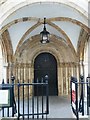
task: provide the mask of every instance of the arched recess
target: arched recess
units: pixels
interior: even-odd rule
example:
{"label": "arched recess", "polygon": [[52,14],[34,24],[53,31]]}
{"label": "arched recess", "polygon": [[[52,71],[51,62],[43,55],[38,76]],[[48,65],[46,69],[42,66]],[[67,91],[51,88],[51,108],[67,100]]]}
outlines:
{"label": "arched recess", "polygon": [[[61,19],[64,20],[69,21],[81,26],[87,31],[89,31],[87,26],[85,26],[81,23],[75,20],[71,19],[65,20],[67,19]],[[8,51],[8,55],[6,51],[5,53],[6,55],[4,56],[6,56],[5,60],[8,61],[12,61],[12,58],[11,53],[10,55],[8,49],[5,50]],[[19,9],[19,8],[29,4],[31,4],[31,1],[30,3],[26,3],[26,1],[23,5],[22,2],[19,7],[18,5],[14,8],[13,6],[13,9],[11,11],[13,14],[14,10]],[[2,33],[3,32],[7,29],[5,28],[3,28],[0,32]],[[17,21],[18,20],[14,21],[16,25]],[[27,21],[27,19],[23,19],[24,22],[24,20]],[[81,53],[83,53],[83,50],[81,50]],[[10,13],[9,16],[11,14],[9,10],[8,12]],[[10,48],[8,46],[5,48]],[[68,4],[67,1],[66,4]],[[64,73],[67,74],[67,73],[68,72]],[[81,41],[80,44],[81,46]],[[32,3],[33,3],[33,2],[32,1]],[[64,4],[65,4],[65,3],[64,2]],[[48,22],[49,22],[49,21],[48,20]],[[51,20],[51,22],[52,22],[52,21]],[[79,46],[79,45],[78,44],[78,46]],[[60,49],[59,48],[59,50],[60,50]],[[62,57],[62,54],[61,55]],[[9,59],[8,60],[8,58],[9,58]],[[62,59],[62,58],[61,57],[61,59]],[[66,63],[65,64],[66,66]],[[9,72],[10,74],[10,71]],[[63,76],[64,76],[64,75],[63,74]]]}
{"label": "arched recess", "polygon": [[[52,23],[56,21],[61,21],[70,22],[79,26],[82,28],[83,28],[83,31],[84,29],[89,36],[90,30],[90,28],[89,28],[84,24],[77,20],[71,19],[73,18],[61,17],[57,17],[55,18],[51,18],[47,19],[47,23],[56,29],[63,34],[70,45],[70,47],[73,47],[71,43],[69,42],[71,42],[69,38],[65,33],[62,29],[61,31],[61,27],[60,29],[55,23]],[[17,19],[4,26],[0,31],[0,35],[1,34],[7,29],[11,26],[18,23],[19,22],[33,21],[37,21],[37,23],[28,30],[27,31],[23,36],[19,42],[17,48],[16,49],[16,53],[18,51],[18,47],[22,44],[26,36],[37,27],[43,23],[43,20],[39,18],[27,17],[25,18],[23,18]],[[80,41],[79,39],[78,44],[77,46],[81,45],[80,44],[79,40]],[[77,50],[77,52],[79,48],[78,46]],[[75,53],[75,50],[74,51]]]}
{"label": "arched recess", "polygon": [[90,76],[89,75],[89,70],[90,72],[89,68],[89,64],[90,66],[89,62],[89,58],[90,60],[89,55],[89,48],[90,42],[88,40],[85,44],[84,49],[84,54],[83,61],[84,73],[84,77],[86,82],[86,77]]}
{"label": "arched recess", "polygon": [[2,40],[4,44],[7,54],[7,57],[6,62],[12,62],[13,58],[12,59],[13,55],[13,50],[11,41],[10,36],[8,30],[5,30],[3,34],[2,35]]}
{"label": "arched recess", "polygon": [[[66,39],[67,42],[69,46],[72,50],[75,55],[76,53],[76,52],[72,43],[70,39],[66,33],[59,27],[55,24],[49,21],[48,20],[47,18],[47,24],[51,26],[61,33]],[[20,40],[17,46],[15,54],[18,52],[19,46],[21,46],[23,43],[27,35],[31,34],[29,33],[31,32],[37,27],[41,25],[42,23],[43,25],[43,21],[39,19],[39,21],[25,32],[25,33]]]}
{"label": "arched recess", "polygon": [[[34,36],[26,41],[20,48],[18,53],[16,57],[15,73],[16,79],[20,79],[22,83],[23,78],[24,79],[26,83],[29,78],[29,83],[30,81],[31,83],[34,78],[34,63],[35,59],[38,55],[42,53],[47,52],[51,54],[56,58],[57,62],[57,66],[58,82],[58,95],[68,95],[70,92],[70,77],[73,75],[78,76],[78,69],[77,58],[75,54],[72,54],[72,53],[69,47],[66,42],[65,43],[62,39],[60,40],[59,41],[57,37],[56,39],[56,36],[51,35],[50,42],[49,44],[43,45],[40,42],[40,36],[39,35],[35,36]],[[18,74],[17,72],[18,70]]]}
{"label": "arched recess", "polygon": [[[1,31],[2,34],[6,28],[7,29],[11,26],[18,23],[19,22],[31,21],[35,20],[33,21],[37,21],[37,23],[27,30],[22,37],[19,42],[16,48],[16,50],[15,55],[18,51],[20,45],[21,46],[22,45],[24,41],[28,34],[29,36],[30,32],[31,32],[42,24],[43,24],[43,20],[39,18],[34,18],[32,17],[28,18],[29,17],[15,20],[8,24],[4,26],[4,27]],[[47,21],[46,21],[48,25],[52,26],[54,28],[58,31],[65,37],[67,42],[68,42],[68,44],[73,51],[74,54],[77,54],[74,52],[76,52],[73,45],[72,44],[71,40],[70,39],[66,33],[63,31],[65,30],[63,30],[55,24],[51,22],[51,21],[47,19]],[[62,19],[60,20],[59,18],[59,21],[65,20],[66,19]],[[56,20],[57,22],[57,18],[55,18]],[[52,19],[53,21],[53,18]]]}
{"label": "arched recess", "polygon": [[0,83],[2,83],[3,75],[3,59],[2,52],[1,43],[0,46]]}
{"label": "arched recess", "polygon": [[[80,64],[80,75],[83,75],[85,77],[85,80],[87,75],[88,75],[88,67],[87,67],[88,66],[88,60],[89,58],[88,58],[88,54],[87,54],[88,53],[89,35],[83,28],[80,33],[79,40],[77,45],[77,55],[79,59],[79,64]],[[87,70],[86,69],[87,69]],[[86,72],[87,71],[87,72]]]}
{"label": "arched recess", "polygon": [[13,62],[13,50],[10,38],[8,30],[5,30],[1,36],[0,39],[1,43],[0,41],[2,50],[3,61],[2,63],[3,69],[3,78],[7,83],[7,79],[11,77],[11,65]]}
{"label": "arched recess", "polygon": [[63,4],[72,8],[73,8],[86,18],[88,18],[88,14],[86,10],[79,6],[78,7],[77,1],[75,4],[75,1],[71,2],[70,1],[66,2],[66,0],[60,1],[56,0],[52,0],[51,2],[48,0],[43,1],[41,0],[42,1],[34,0],[36,1],[31,0],[31,1],[26,2],[28,1],[19,2],[21,3],[15,2],[12,6],[12,2],[9,3],[9,6],[11,7],[8,7],[4,14],[2,18],[1,23],[2,24],[5,20],[6,19],[12,14],[16,11],[25,6],[27,6],[31,4],[41,3],[45,2],[43,3],[54,3],[57,4],[55,3]]}
{"label": "arched recess", "polygon": [[3,78],[5,83],[7,80],[7,52],[5,44],[5,41],[4,41],[2,36],[0,36],[0,82],[1,84]]}
{"label": "arched recess", "polygon": [[[88,33],[90,32],[90,28],[86,25],[79,21],[75,19],[67,17],[56,17],[52,18],[47,18],[47,21],[45,21],[49,23],[50,22],[61,21],[70,22],[79,26],[82,28]],[[24,17],[22,18],[16,19],[7,24],[3,27],[0,29],[0,31],[1,35],[4,31],[13,25],[18,23],[21,22],[33,21],[40,22],[42,24],[43,23],[43,19],[32,17]]]}

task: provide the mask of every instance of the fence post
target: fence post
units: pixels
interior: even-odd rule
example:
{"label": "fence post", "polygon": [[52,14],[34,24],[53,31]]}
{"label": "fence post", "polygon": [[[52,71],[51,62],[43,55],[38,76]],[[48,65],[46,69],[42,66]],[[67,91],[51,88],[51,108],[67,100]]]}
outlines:
{"label": "fence post", "polygon": [[[12,113],[12,117],[14,117],[14,115],[16,112],[16,105],[14,95],[14,83],[15,77],[13,76],[11,76],[12,86],[12,96],[13,100]],[[15,105],[15,106],[14,107],[14,105]]]}
{"label": "fence post", "polygon": [[84,115],[84,92],[83,94],[84,90],[83,84],[84,80],[84,77],[83,76],[79,77],[81,78],[81,86],[82,92],[81,90],[82,100],[82,115]]}
{"label": "fence post", "polygon": [[47,107],[47,112],[46,110],[47,114],[49,114],[49,90],[48,86],[49,88],[48,83],[48,78],[49,80],[48,75],[45,76],[46,86],[46,93],[47,99],[46,103]]}
{"label": "fence post", "polygon": [[89,77],[86,78],[87,86],[87,115],[89,115],[89,80],[88,79]]}
{"label": "fence post", "polygon": [[74,113],[77,118],[77,120],[79,120],[79,116],[78,111],[79,113],[78,104],[78,83],[76,78],[75,77],[71,77],[71,104],[73,113]]}
{"label": "fence post", "polygon": [[76,110],[77,114],[76,112],[77,116],[77,120],[79,120],[79,116],[78,103],[78,83],[75,83],[76,95]]}
{"label": "fence post", "polygon": [[[2,107],[2,117],[4,117],[4,107]],[[2,81],[2,87],[5,83],[4,82],[4,78]]]}
{"label": "fence post", "polygon": [[20,114],[20,83],[18,79],[18,120],[19,120]]}

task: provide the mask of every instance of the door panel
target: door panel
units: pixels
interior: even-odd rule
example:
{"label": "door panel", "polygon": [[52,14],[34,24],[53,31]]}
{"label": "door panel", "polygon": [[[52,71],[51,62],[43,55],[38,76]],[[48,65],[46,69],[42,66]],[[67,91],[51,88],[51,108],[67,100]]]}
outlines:
{"label": "door panel", "polygon": [[[49,91],[49,95],[58,95],[58,91],[57,78],[57,62],[54,56],[49,53],[42,53],[36,57],[34,65],[34,82],[36,82],[37,78],[40,83],[42,79],[45,80],[45,75],[48,75]],[[38,94],[37,93],[37,90],[34,86],[34,95]],[[43,88],[39,88],[39,95],[41,95],[42,90],[41,89]]]}

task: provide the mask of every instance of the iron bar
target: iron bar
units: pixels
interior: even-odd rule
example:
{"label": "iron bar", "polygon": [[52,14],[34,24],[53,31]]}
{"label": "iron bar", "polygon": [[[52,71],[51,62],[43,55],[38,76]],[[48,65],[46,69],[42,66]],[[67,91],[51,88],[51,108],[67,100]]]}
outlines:
{"label": "iron bar", "polygon": [[[28,108],[27,106],[28,110],[27,109],[28,112],[28,120],[29,118],[29,88],[30,88],[28,84],[28,99],[27,97]],[[29,84],[29,80],[28,78],[28,82]]]}
{"label": "iron bar", "polygon": [[20,84],[18,79],[18,87],[17,85],[18,89],[18,120],[19,120],[20,114],[20,88],[19,90]]}
{"label": "iron bar", "polygon": [[34,114],[35,116],[34,111],[34,84],[32,87],[32,119],[34,119]]}
{"label": "iron bar", "polygon": [[[24,120],[24,84],[23,86],[22,90],[23,88],[23,120]],[[24,79],[23,78],[23,83],[24,83]]]}
{"label": "iron bar", "polygon": [[[7,109],[7,117],[9,117],[9,106]],[[7,84],[9,84],[9,78],[7,81]]]}
{"label": "iron bar", "polygon": [[4,108],[2,108],[2,117],[4,117]]}
{"label": "iron bar", "polygon": [[[87,83],[87,115],[89,115],[89,87]],[[88,82],[88,79],[85,80]]]}
{"label": "iron bar", "polygon": [[[38,112],[39,114],[39,107],[38,96],[38,91],[39,93],[38,88],[38,84],[36,90],[37,88],[37,120],[39,117]],[[38,77],[37,79],[37,84],[38,82]]]}
{"label": "iron bar", "polygon": [[43,86],[44,88],[43,83],[43,77],[41,83],[42,81],[42,120],[44,116],[43,115]]}
{"label": "iron bar", "polygon": [[48,82],[48,78],[46,81],[46,114],[49,114],[49,95]]}
{"label": "iron bar", "polygon": [[76,112],[77,120],[79,120],[78,107],[78,84],[76,82],[75,86],[76,92]]}
{"label": "iron bar", "polygon": [[[22,84],[21,82],[20,84],[19,79],[17,84],[14,84],[14,80],[13,79],[11,84],[9,84],[9,82],[7,83],[12,86],[13,97],[12,101],[13,99],[12,114],[12,118],[16,112],[15,113],[16,109],[16,104],[14,96],[14,88],[18,87],[17,88],[17,106],[18,110],[17,111],[18,111],[17,115],[18,113],[18,117],[17,119],[19,120],[22,115],[22,119],[25,120],[23,119],[27,117],[28,119],[31,118],[35,119],[35,118],[39,119],[40,118],[44,118],[44,116],[45,114],[47,118],[47,111],[49,110],[44,111],[44,108],[45,106],[47,110],[48,108],[48,104],[47,102],[49,102],[48,99],[48,93],[47,95],[48,90],[47,87],[48,83],[46,81],[45,84],[43,80],[42,79],[40,83],[37,79],[37,83],[29,83],[29,81],[28,79],[28,83],[24,83],[24,79]],[[27,104],[27,112],[25,112],[25,93],[24,88],[27,87],[27,100],[26,98]],[[4,107],[2,109],[2,116],[3,118],[5,114]],[[21,99],[21,94],[22,96],[22,111],[23,111],[21,114],[21,101],[20,103]],[[39,87],[41,91],[42,89],[42,92],[40,93],[42,93],[40,97],[39,96]],[[37,96],[35,96],[34,91],[35,93],[34,89],[36,88]],[[7,113],[8,118],[10,113],[8,110]],[[32,98],[30,101],[30,94],[32,95]],[[32,88],[32,94],[31,94],[30,89],[31,91],[31,86]],[[3,85],[4,88],[7,86]],[[9,110],[8,106],[7,109]],[[44,98],[45,95],[45,100]],[[22,88],[22,92],[21,90]],[[3,83],[4,85],[4,82]],[[46,100],[46,103],[45,101]]]}
{"label": "iron bar", "polygon": [[12,86],[12,96],[13,100],[12,113],[12,117],[14,117],[14,81],[15,77],[13,76],[11,76]]}

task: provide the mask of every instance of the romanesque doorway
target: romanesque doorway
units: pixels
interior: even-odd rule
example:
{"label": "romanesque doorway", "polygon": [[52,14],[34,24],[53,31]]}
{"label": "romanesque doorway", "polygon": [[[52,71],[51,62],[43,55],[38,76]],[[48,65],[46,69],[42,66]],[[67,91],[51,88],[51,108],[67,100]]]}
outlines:
{"label": "romanesque doorway", "polygon": [[[35,59],[34,64],[34,82],[38,81],[37,80],[37,78],[40,83],[42,79],[45,80],[45,76],[48,75],[49,90],[49,95],[52,96],[57,96],[58,94],[58,89],[57,74],[57,62],[55,58],[52,54],[48,53],[44,52],[46,53],[42,53],[38,55]],[[38,94],[37,93],[37,90],[35,86],[34,88],[34,95]],[[39,87],[39,95],[41,95],[42,89],[41,91]]]}

